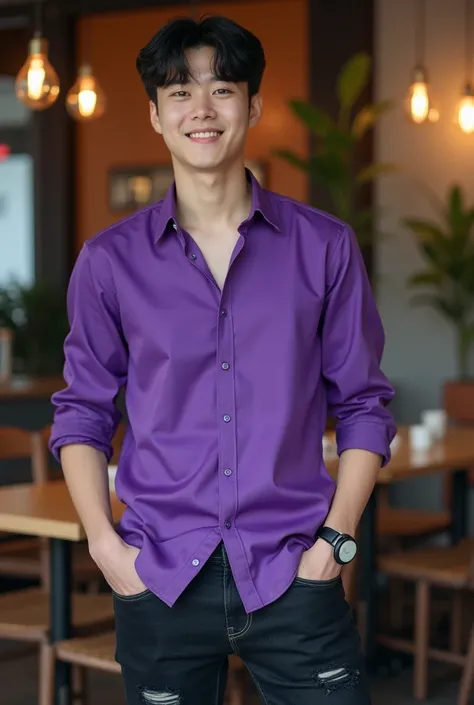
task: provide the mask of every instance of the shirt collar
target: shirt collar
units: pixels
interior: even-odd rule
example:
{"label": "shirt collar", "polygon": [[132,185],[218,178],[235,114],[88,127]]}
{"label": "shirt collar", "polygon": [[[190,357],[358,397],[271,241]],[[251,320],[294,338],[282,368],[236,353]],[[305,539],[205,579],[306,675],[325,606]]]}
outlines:
{"label": "shirt collar", "polygon": [[[282,232],[281,219],[273,202],[271,193],[262,188],[250,170],[246,169],[246,175],[251,184],[252,192],[252,204],[250,214],[244,223],[250,223],[256,218],[257,214],[262,215],[269,225],[278,232]],[[158,242],[171,225],[176,230],[178,227],[176,208],[176,200],[175,183],[173,182],[161,203],[161,207],[157,217],[155,236],[155,242]]]}

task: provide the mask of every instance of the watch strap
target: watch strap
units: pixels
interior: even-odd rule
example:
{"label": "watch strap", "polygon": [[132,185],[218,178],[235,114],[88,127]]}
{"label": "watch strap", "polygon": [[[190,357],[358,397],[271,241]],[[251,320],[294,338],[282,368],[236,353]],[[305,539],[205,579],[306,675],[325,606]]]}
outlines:
{"label": "watch strap", "polygon": [[329,543],[334,546],[337,540],[342,534],[331,528],[327,526],[321,526],[317,532],[317,537],[321,538]]}

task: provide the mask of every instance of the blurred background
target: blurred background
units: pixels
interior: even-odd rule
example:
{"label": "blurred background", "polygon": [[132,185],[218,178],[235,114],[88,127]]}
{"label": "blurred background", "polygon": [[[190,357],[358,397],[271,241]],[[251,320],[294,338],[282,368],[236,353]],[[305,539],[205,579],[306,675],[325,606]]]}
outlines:
{"label": "blurred background", "polygon": [[[247,163],[263,186],[328,211],[350,223],[357,233],[387,336],[383,368],[397,390],[392,409],[401,430],[392,449],[393,459],[367,527],[371,558],[359,566],[360,595],[353,594],[354,576],[346,585],[360,625],[369,600],[379,595],[378,615],[398,641],[379,639],[370,617],[366,627],[384,655],[372,668],[375,702],[392,698],[399,703],[428,698],[434,703],[467,702],[468,685],[460,694],[461,673],[470,681],[474,653],[466,660],[473,614],[470,598],[473,517],[470,467],[474,467],[474,173],[471,157],[474,152],[474,0],[230,0],[186,3],[169,0],[0,0],[0,427],[33,433],[48,426],[52,421],[51,394],[62,386],[62,345],[67,328],[64,295],[71,269],[82,244],[97,232],[139,208],[160,199],[173,179],[167,148],[149,125],[147,98],[135,68],[136,54],[157,29],[176,15],[225,14],[256,33],[264,45],[268,64],[263,84],[264,114],[261,123],[249,133]],[[0,682],[10,682],[12,690],[0,703],[36,703],[36,658],[0,667]],[[23,457],[0,439],[0,485],[32,482],[31,457]],[[0,569],[5,592],[18,590],[38,578],[11,567],[12,537],[4,536],[9,569]],[[443,592],[430,625],[434,651],[428,655],[427,599],[420,586],[430,584]],[[122,702],[117,678],[105,681],[95,674],[92,702],[106,702],[109,688],[115,689],[110,702]],[[252,685],[245,682],[243,688],[228,695],[253,704]],[[428,688],[428,664],[434,659],[442,681]],[[330,421],[325,445],[330,465],[333,440]],[[31,677],[18,684],[15,676],[27,663]],[[454,572],[440,581],[438,567],[450,564]],[[410,630],[416,635],[408,648],[399,639]],[[446,610],[444,590],[458,593]],[[458,553],[434,554],[431,550],[455,547]],[[435,650],[448,652],[447,662],[440,663]]]}

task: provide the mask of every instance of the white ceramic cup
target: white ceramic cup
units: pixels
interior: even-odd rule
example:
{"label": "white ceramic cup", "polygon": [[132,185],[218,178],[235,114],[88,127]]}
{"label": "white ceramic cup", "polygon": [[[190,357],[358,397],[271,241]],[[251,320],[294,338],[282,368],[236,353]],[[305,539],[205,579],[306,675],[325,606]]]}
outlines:
{"label": "white ceramic cup", "polygon": [[426,450],[431,446],[432,442],[432,435],[429,429],[425,425],[419,424],[410,426],[409,431],[409,435],[410,445],[413,450]]}
{"label": "white ceramic cup", "polygon": [[447,413],[442,409],[436,409],[432,410],[425,410],[421,415],[422,424],[426,427],[431,434],[433,438],[438,440],[444,436],[447,428]]}

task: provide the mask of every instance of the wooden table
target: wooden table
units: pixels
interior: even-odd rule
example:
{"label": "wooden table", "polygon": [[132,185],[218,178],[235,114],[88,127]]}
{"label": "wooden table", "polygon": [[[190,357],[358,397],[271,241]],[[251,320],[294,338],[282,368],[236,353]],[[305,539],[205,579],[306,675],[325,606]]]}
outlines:
{"label": "wooden table", "polygon": [[[377,587],[377,501],[379,488],[396,482],[439,473],[452,474],[452,518],[450,531],[451,540],[454,544],[467,535],[469,500],[469,491],[468,468],[474,466],[474,428],[449,428],[443,439],[435,443],[427,451],[411,451],[407,427],[400,427],[399,432],[400,441],[397,448],[393,450],[391,462],[381,470],[375,487],[362,518],[360,529],[361,556],[359,572],[360,598],[366,609],[364,649],[370,671],[376,665],[378,622]],[[337,473],[337,459],[326,462],[327,469],[334,477]]]}
{"label": "wooden table", "polygon": [[[370,666],[376,652],[377,616],[376,546],[377,540],[376,516],[377,512],[377,489],[384,485],[428,474],[450,472],[453,476],[453,517],[451,530],[452,540],[456,541],[465,536],[467,531],[468,484],[467,468],[474,465],[474,431],[467,429],[450,429],[443,440],[424,453],[410,453],[406,429],[402,428],[400,432],[401,442],[390,463],[381,470],[376,487],[369,501],[361,522],[361,598],[367,607],[364,649]],[[51,637],[53,642],[70,637],[71,613],[71,567],[70,544],[87,538],[63,481],[56,481],[39,486],[27,484],[0,488],[0,531],[50,538],[51,548]],[[56,663],[56,705],[66,705],[69,701],[69,669],[66,664]],[[114,520],[118,522],[122,514],[124,507],[113,494],[112,505]],[[326,463],[331,474],[337,474],[337,459]]]}
{"label": "wooden table", "polygon": [[7,382],[0,382],[0,400],[23,399],[42,397],[49,398],[56,392],[64,388],[65,382],[62,376],[49,376],[39,377],[19,376],[15,375]]}
{"label": "wooden table", "polygon": [[[79,542],[86,538],[84,530],[70,498],[66,485],[62,479],[42,485],[24,484],[0,488],[0,531],[48,538],[50,542],[51,618],[51,642],[54,643],[71,637],[71,542]],[[70,665],[56,660],[55,669],[55,705],[70,705]],[[113,494],[112,499],[112,511],[116,523],[120,520],[124,507]]]}

